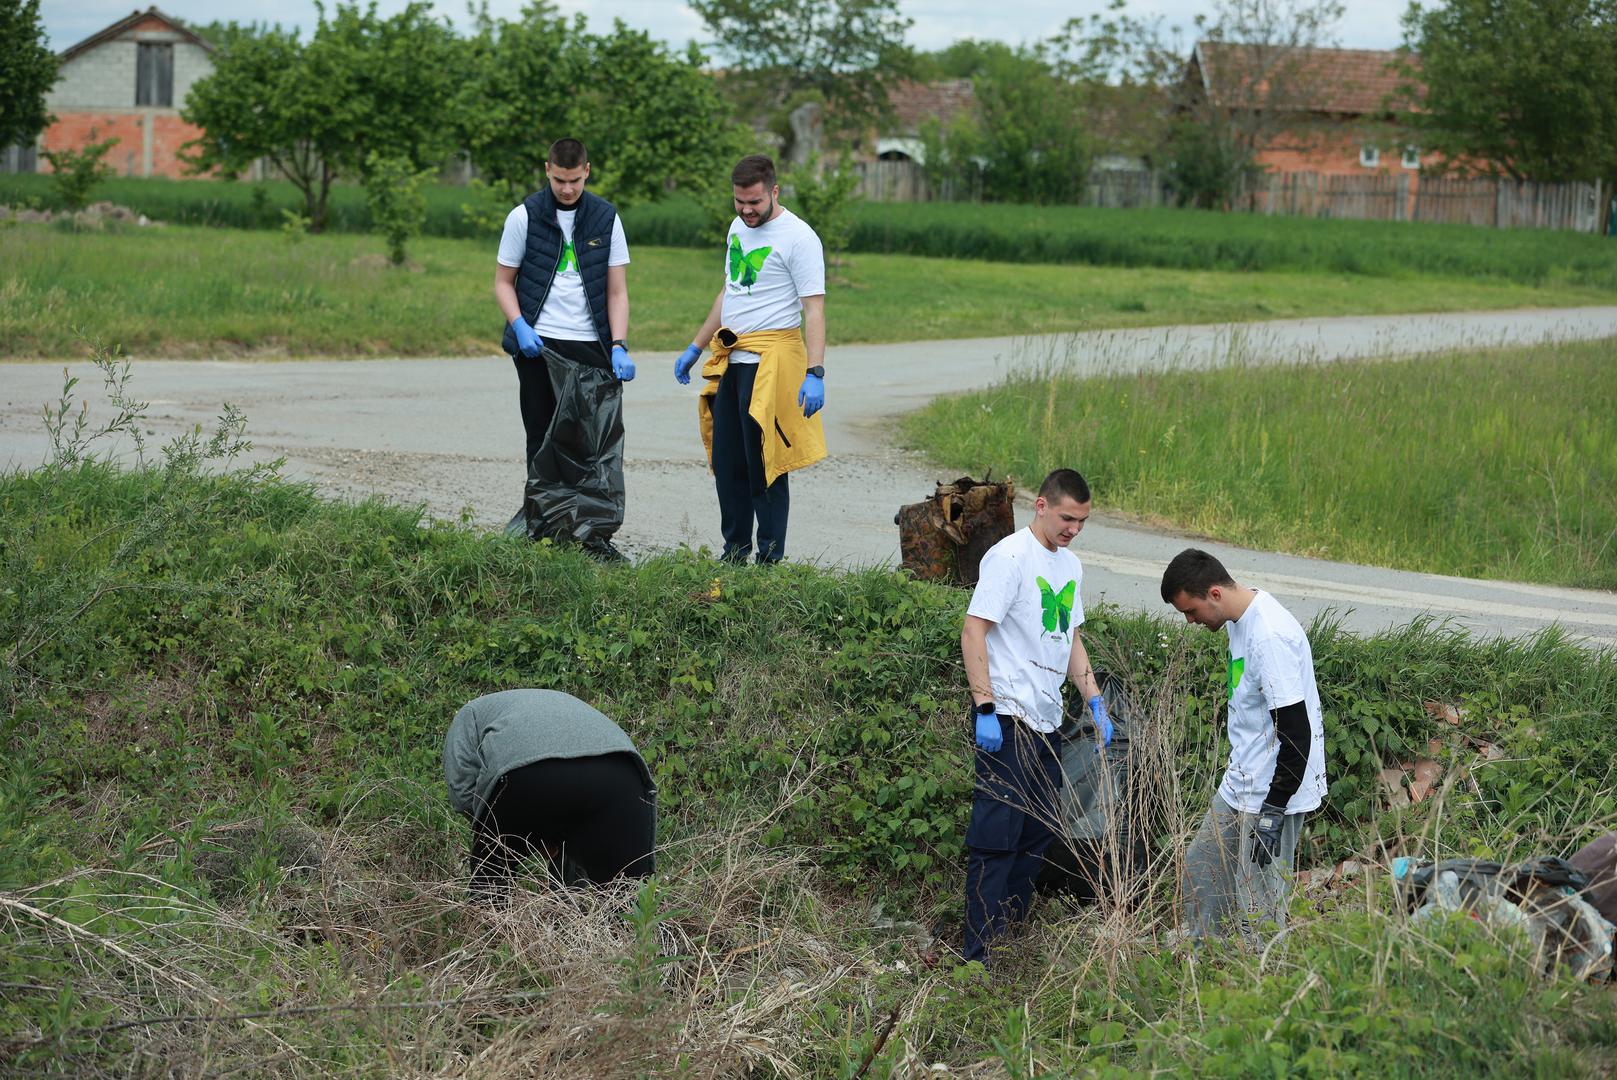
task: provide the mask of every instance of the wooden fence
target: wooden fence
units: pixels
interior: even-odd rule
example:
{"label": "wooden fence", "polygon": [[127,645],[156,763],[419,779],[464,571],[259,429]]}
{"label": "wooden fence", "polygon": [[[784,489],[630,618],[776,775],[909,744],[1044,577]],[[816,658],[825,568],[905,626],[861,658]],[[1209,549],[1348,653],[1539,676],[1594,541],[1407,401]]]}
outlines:
{"label": "wooden fence", "polygon": [[[1329,174],[1295,172],[1263,174],[1239,186],[1229,209],[1260,214],[1366,220],[1450,222],[1502,228],[1539,228],[1592,232],[1599,228],[1601,208],[1613,195],[1599,183],[1544,184],[1489,178],[1450,179],[1399,174]],[[935,192],[918,164],[909,159],[858,163],[859,195],[868,201],[979,201],[981,185],[969,189],[950,184]],[[1093,169],[1082,205],[1126,209],[1174,205],[1174,197],[1158,170]]]}
{"label": "wooden fence", "polygon": [[1611,197],[1600,182],[1551,184],[1488,178],[1423,178],[1416,189],[1414,220],[1466,224],[1503,228],[1541,228],[1591,232],[1598,230],[1603,202]]}

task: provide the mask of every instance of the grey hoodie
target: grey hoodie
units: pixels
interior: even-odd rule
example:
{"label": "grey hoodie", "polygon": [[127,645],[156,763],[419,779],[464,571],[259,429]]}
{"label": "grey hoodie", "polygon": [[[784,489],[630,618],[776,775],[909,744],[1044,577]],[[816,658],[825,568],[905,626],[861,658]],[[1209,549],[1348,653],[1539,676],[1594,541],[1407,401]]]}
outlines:
{"label": "grey hoodie", "polygon": [[519,689],[494,693],[474,699],[458,711],[445,737],[444,772],[453,808],[475,819],[489,804],[499,779],[510,771],[541,760],[588,757],[614,753],[630,753],[644,776],[648,792],[654,788],[648,769],[629,737],[609,718],[585,702],[557,690]]}

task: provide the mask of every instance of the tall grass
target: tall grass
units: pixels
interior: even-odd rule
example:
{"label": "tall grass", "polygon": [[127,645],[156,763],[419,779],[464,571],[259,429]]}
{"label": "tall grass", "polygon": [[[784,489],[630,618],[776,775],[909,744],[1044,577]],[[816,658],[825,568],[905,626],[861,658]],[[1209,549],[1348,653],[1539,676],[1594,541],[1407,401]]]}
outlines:
{"label": "tall grass", "polygon": [[853,250],[1032,263],[1082,263],[1105,266],[1141,266],[1248,271],[1277,270],[1398,277],[1475,275],[1540,285],[1560,281],[1617,290],[1617,244],[1599,236],[1547,230],[1495,230],[1453,225],[1276,217],[1171,209],[1117,210],[1097,208],[914,203],[857,206]]}
{"label": "tall grass", "polygon": [[[411,244],[409,268],[390,267],[380,238],[341,233],[295,239],[274,232],[177,226],[93,231],[29,224],[0,227],[7,274],[0,282],[0,356],[57,357],[81,353],[77,328],[92,329],[143,355],[439,356],[496,353],[502,323],[492,296],[494,242],[427,237]],[[828,336],[833,345],[1190,322],[1416,310],[1453,310],[1601,302],[1605,295],[1587,288],[1540,289],[1500,282],[1428,281],[1416,292],[1397,282],[1364,277],[1344,281],[1302,274],[1209,274],[1178,271],[1044,267],[1031,282],[1025,270],[1005,264],[868,255],[843,268],[830,282]],[[721,251],[662,248],[632,242],[630,342],[638,352],[683,347],[712,302],[722,271]]]}
{"label": "tall grass", "polygon": [[[1583,650],[1556,636],[1482,642],[1430,624],[1360,639],[1323,622],[1311,627],[1325,706],[1331,802],[1312,822],[1291,930],[1263,953],[1175,953],[1164,944],[1184,848],[1220,768],[1220,638],[1095,604],[1084,629],[1094,657],[1131,687],[1140,812],[1153,824],[1140,904],[1045,902],[995,970],[926,966],[931,923],[957,919],[970,757],[957,643],[965,595],[889,573],[727,567],[691,552],[624,567],[435,522],[384,503],[337,504],[264,474],[220,474],[240,429],[227,417],[225,442],[121,472],[95,460],[91,443],[0,485],[0,1057],[15,1075],[328,1075],[892,1077],[1085,1074],[1600,1076],[1617,1044],[1617,1004],[1605,991],[1538,977],[1523,943],[1467,925],[1424,927],[1407,923],[1379,871],[1325,874],[1343,856],[1558,853],[1617,824],[1613,810],[1617,653]],[[572,893],[533,873],[505,912],[464,904],[466,831],[443,797],[439,755],[448,718],[471,695],[520,684],[554,686],[595,702],[630,732],[657,777],[662,815],[657,885]],[[1440,757],[1449,781],[1433,800],[1396,810],[1384,806],[1376,769],[1416,753]],[[1464,711],[1463,728],[1433,718],[1423,703],[1435,697]]]}
{"label": "tall grass", "polygon": [[[1472,277],[1534,285],[1572,285],[1617,291],[1617,245],[1604,237],[1549,230],[1493,230],[1460,225],[1311,219],[1168,209],[1125,210],[997,204],[856,203],[849,252],[986,260],[1026,265],[1057,264],[1242,272],[1275,271],[1383,277]],[[281,227],[283,208],[302,213],[302,198],[289,183],[122,178],[105,182],[95,194],[170,223],[264,229]],[[625,229],[634,244],[710,248],[710,216],[688,197],[676,197],[624,210]],[[436,186],[427,190],[426,235],[486,239],[495,236],[506,208],[467,187]],[[337,232],[374,231],[362,189],[339,184],[330,194],[328,227]],[[59,207],[46,175],[0,173],[0,203]]]}
{"label": "tall grass", "polygon": [[938,459],[957,466],[1037,478],[1059,463],[1081,468],[1094,485],[1101,505],[1230,542],[1320,557],[1466,576],[1521,579],[1593,588],[1617,588],[1617,424],[1617,339],[1389,361],[1269,367],[1234,366],[1219,370],[1079,377],[1062,358],[1020,369],[991,390],[935,402],[906,422],[907,437]]}

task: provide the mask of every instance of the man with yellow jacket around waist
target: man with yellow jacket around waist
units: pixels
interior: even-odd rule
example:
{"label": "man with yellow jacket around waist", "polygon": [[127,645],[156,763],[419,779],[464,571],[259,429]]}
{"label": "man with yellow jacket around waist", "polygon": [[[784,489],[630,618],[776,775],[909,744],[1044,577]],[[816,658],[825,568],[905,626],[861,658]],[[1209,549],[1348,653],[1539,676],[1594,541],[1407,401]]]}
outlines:
{"label": "man with yellow jacket around waist", "polygon": [[675,379],[688,385],[691,371],[709,342],[714,352],[701,370],[704,381],[698,400],[699,425],[715,480],[720,510],[724,560],[740,563],[755,551],[758,563],[777,563],[784,555],[789,505],[788,473],[826,457],[822,419],[817,415],[824,403],[825,277],[822,242],[810,227],[780,203],[773,161],[762,154],[743,158],[731,172],[736,216],[728,231],[724,284],[694,341],[675,362]]}

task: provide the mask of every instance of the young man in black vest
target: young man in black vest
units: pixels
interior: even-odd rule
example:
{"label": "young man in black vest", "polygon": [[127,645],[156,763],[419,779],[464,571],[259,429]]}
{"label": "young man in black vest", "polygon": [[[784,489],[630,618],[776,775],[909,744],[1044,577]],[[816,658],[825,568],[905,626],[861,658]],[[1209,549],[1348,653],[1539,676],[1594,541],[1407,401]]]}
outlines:
{"label": "young man in black vest", "polygon": [[[614,206],[584,189],[591,170],[585,148],[577,139],[563,138],[550,145],[545,169],[548,183],[508,214],[498,251],[495,296],[506,323],[502,347],[513,359],[519,379],[519,400],[525,432],[530,498],[533,493],[535,458],[542,449],[557,408],[556,390],[544,353],[548,351],[582,365],[609,369],[623,383],[633,379],[636,370],[626,347],[629,305],[626,275],[629,255],[623,228]],[[623,558],[610,543],[610,533],[596,523],[585,546],[592,553],[610,560]],[[621,424],[616,429],[615,446],[602,457],[614,457],[618,464],[618,505],[621,509]]]}

